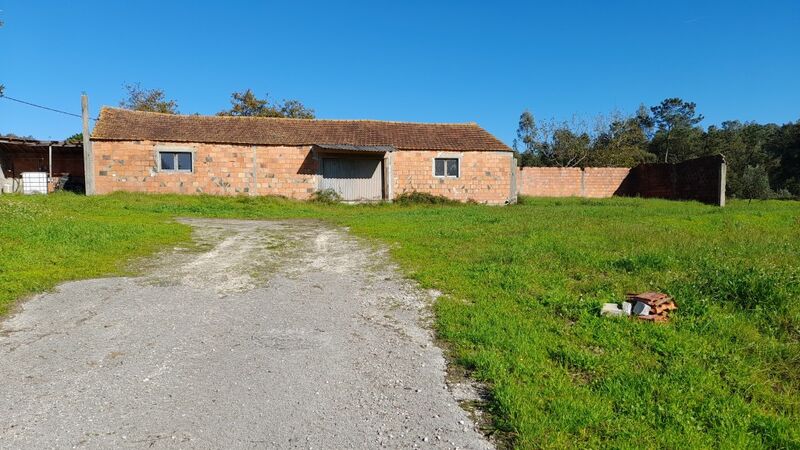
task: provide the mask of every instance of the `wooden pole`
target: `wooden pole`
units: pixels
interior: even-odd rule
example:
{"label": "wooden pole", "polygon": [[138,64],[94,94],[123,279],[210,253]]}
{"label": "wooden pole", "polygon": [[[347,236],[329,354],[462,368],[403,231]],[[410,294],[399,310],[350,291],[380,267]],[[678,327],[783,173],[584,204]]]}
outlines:
{"label": "wooden pole", "polygon": [[53,159],[52,156],[52,145],[48,145],[48,166],[49,176],[52,180],[53,175],[52,166]]}
{"label": "wooden pole", "polygon": [[82,128],[83,138],[83,148],[85,179],[85,191],[86,195],[95,195],[94,170],[94,163],[89,131],[89,120],[88,97],[84,92],[81,97],[81,102],[83,129]]}

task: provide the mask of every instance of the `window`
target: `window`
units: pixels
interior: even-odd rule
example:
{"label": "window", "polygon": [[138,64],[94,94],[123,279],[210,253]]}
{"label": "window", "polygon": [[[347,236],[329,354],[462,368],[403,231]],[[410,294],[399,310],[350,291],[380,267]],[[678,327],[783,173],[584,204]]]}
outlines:
{"label": "window", "polygon": [[438,177],[459,177],[459,159],[455,158],[434,158],[434,175]]}
{"label": "window", "polygon": [[192,172],[192,152],[164,151],[159,151],[160,166],[159,167],[161,171],[171,171]]}

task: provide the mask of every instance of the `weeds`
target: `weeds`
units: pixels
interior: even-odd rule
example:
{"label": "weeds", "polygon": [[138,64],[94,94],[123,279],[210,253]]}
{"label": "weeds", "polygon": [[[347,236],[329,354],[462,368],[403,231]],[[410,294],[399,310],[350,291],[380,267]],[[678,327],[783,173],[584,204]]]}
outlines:
{"label": "weeds", "polygon": [[338,192],[333,189],[325,189],[316,191],[312,194],[311,201],[317,203],[328,204],[332,204],[341,202],[342,198]]}
{"label": "weeds", "polygon": [[397,196],[394,202],[401,205],[417,204],[436,205],[443,205],[458,204],[459,202],[443,196],[430,194],[423,192],[412,191],[401,194]]}

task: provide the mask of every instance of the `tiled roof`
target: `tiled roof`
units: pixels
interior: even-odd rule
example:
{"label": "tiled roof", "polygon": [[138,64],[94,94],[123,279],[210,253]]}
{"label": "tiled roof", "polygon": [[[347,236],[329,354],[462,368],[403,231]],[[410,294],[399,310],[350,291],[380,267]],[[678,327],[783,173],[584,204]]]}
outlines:
{"label": "tiled roof", "polygon": [[302,145],[327,144],[365,146],[388,145],[400,149],[471,151],[510,151],[511,149],[485,130],[474,123],[466,124],[447,124],[392,122],[365,120],[320,120],[273,118],[176,115],[135,111],[116,108],[104,107],[92,134],[92,140],[146,140],[170,142],[189,142],[264,145]]}

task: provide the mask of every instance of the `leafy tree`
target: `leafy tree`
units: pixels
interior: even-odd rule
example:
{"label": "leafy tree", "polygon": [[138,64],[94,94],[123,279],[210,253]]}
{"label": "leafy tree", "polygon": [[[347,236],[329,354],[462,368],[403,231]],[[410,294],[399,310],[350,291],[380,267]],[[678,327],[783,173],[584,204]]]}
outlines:
{"label": "leafy tree", "polygon": [[797,122],[785,124],[776,130],[775,132],[765,144],[765,152],[776,160],[776,164],[771,172],[770,177],[773,187],[776,191],[785,190],[789,192],[796,197],[800,197],[800,119]]}
{"label": "leafy tree", "polygon": [[727,193],[732,196],[742,197],[744,187],[742,175],[748,166],[756,166],[764,168],[768,173],[775,164],[775,159],[765,151],[764,146],[777,129],[775,125],[761,125],[753,123],[744,124],[738,121],[727,121],[722,123],[720,127],[713,125],[709,127],[705,135],[705,154],[725,154],[727,165]]}
{"label": "leafy tree", "polygon": [[311,119],[315,117],[313,110],[306,107],[297,100],[287,100],[282,103],[278,103],[272,104],[267,96],[262,99],[255,96],[251,89],[240,92],[234,92],[231,96],[231,109],[220,111],[217,115],[224,116],[242,116],[265,117],[283,117],[288,118]]}
{"label": "leafy tree", "polygon": [[315,115],[314,110],[306,107],[298,100],[285,100],[279,109],[282,117],[302,119],[314,119]]}
{"label": "leafy tree", "polygon": [[581,166],[589,156],[591,139],[587,132],[577,132],[572,130],[565,124],[554,129],[553,133],[552,142],[548,143],[543,147],[545,159],[557,166],[564,167],[572,167]]}
{"label": "leafy tree", "polygon": [[637,113],[637,117],[613,119],[606,129],[600,130],[592,145],[592,151],[587,162],[587,166],[602,167],[632,167],[645,162],[655,162],[655,155],[647,151],[648,145],[647,124]]}
{"label": "leafy tree", "polygon": [[702,149],[702,131],[694,127],[701,122],[704,117],[696,113],[696,104],[692,102],[686,102],[679,98],[669,98],[662,101],[659,105],[651,107],[652,119],[657,129],[653,139],[651,147],[660,158],[663,154],[663,162],[675,162],[693,157],[699,156],[698,151]]}
{"label": "leafy tree", "polygon": [[[537,166],[542,164],[537,145],[537,131],[535,118],[530,111],[526,110],[520,116],[517,131],[517,137],[514,141],[513,148],[517,152],[519,165],[524,167],[531,166]],[[520,150],[520,145],[523,148]]]}
{"label": "leafy tree", "polygon": [[81,132],[72,135],[65,140],[66,143],[83,143],[83,133]]}
{"label": "leafy tree", "polygon": [[4,134],[0,133],[0,137],[23,139],[35,140],[35,139],[32,135],[22,136],[12,133],[8,133]]}
{"label": "leafy tree", "polygon": [[654,130],[656,125],[653,116],[651,116],[650,111],[644,104],[640,104],[634,117],[639,127],[642,131],[648,141],[653,138]]}
{"label": "leafy tree", "polygon": [[139,83],[125,85],[128,94],[126,98],[121,101],[119,105],[123,108],[140,111],[144,111],[171,114],[178,114],[178,106],[176,101],[167,99],[163,90],[159,89],[143,89]]}
{"label": "leafy tree", "polygon": [[768,198],[771,192],[767,172],[762,166],[747,166],[743,171],[741,177],[741,197],[749,199],[764,199]]}
{"label": "leafy tree", "polygon": [[574,118],[571,122],[558,122],[551,120],[538,123],[532,114],[526,110],[521,114],[518,125],[517,136],[514,142],[514,146],[520,157],[520,166],[551,166],[570,167],[580,165],[588,156],[590,149],[591,137],[582,124]]}

